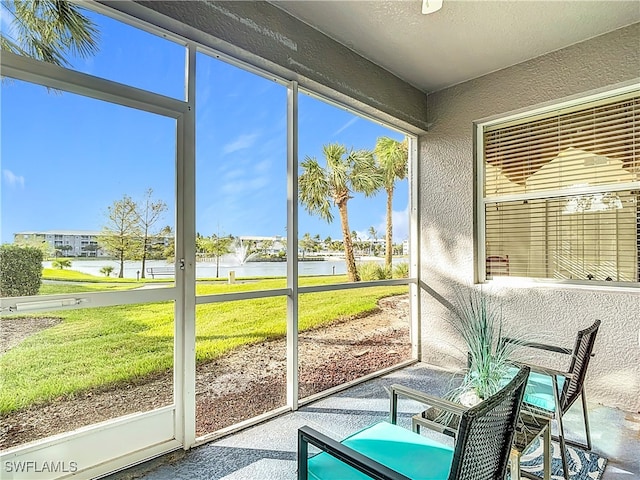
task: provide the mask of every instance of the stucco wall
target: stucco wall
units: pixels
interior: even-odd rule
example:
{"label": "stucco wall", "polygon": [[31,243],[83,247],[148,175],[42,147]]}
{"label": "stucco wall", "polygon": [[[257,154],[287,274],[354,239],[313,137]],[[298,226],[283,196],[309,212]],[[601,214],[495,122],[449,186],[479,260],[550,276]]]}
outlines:
{"label": "stucco wall", "polygon": [[[474,135],[473,122],[589,93],[640,78],[640,23],[630,26],[430,95],[427,100],[430,131],[420,138],[420,191],[421,271],[423,286],[422,353],[424,361],[448,367],[459,366],[463,357],[446,321],[448,310],[443,304],[452,298],[456,288],[467,288],[474,283]],[[485,287],[490,295],[500,299],[510,329],[542,335],[556,343],[572,347],[576,330],[587,327],[598,317],[602,322],[587,380],[588,400],[632,411],[640,411],[640,292],[636,289],[592,288],[568,286],[489,284]]]}

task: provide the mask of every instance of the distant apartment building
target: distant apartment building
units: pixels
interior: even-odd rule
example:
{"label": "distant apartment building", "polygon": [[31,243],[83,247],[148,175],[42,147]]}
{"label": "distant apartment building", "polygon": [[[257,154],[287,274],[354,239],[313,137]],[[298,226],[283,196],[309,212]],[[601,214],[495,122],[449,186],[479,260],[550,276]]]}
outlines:
{"label": "distant apartment building", "polygon": [[98,237],[101,233],[97,231],[71,230],[49,230],[47,231],[37,231],[19,232],[14,234],[14,243],[19,244],[39,244],[45,242],[55,251],[66,257],[102,257],[109,256],[98,246]]}

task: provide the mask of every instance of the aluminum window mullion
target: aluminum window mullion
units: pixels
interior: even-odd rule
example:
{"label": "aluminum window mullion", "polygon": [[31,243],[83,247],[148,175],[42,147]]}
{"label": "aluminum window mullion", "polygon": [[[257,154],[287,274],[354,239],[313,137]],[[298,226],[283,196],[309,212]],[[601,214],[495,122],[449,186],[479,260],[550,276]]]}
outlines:
{"label": "aluminum window mullion", "polygon": [[38,303],[48,301],[52,302],[64,299],[72,298],[82,300],[76,305],[69,305],[57,307],[48,307],[41,309],[46,311],[65,310],[138,304],[145,303],[155,303],[169,301],[174,301],[176,296],[176,287],[168,287],[166,288],[161,288],[112,292],[88,292],[68,293],[39,296],[5,297],[0,299],[0,311],[4,312],[15,308],[16,304]]}
{"label": "aluminum window mullion", "polygon": [[476,190],[476,220],[477,224],[476,228],[477,236],[476,274],[478,282],[482,283],[486,281],[486,218],[485,214],[487,202],[485,198],[485,176],[484,153],[484,127],[481,125],[477,125],[475,142],[477,150],[476,163],[477,174],[475,180]]}
{"label": "aluminum window mullion", "polygon": [[195,315],[196,297],[195,286],[196,266],[195,243],[195,174],[195,154],[196,50],[195,45],[189,44],[185,69],[188,108],[184,116],[178,119],[176,173],[176,263],[176,285],[178,292],[176,303],[174,327],[175,331],[174,342],[175,347],[174,360],[174,398],[176,405],[175,435],[186,450],[195,444],[196,434],[196,403],[195,399],[196,377],[196,346]]}
{"label": "aluminum window mullion", "polygon": [[409,182],[409,253],[410,257],[409,272],[410,282],[409,286],[410,300],[410,337],[412,353],[412,357],[420,361],[422,357],[422,335],[421,330],[422,320],[421,295],[422,287],[421,283],[420,240],[420,197],[418,188],[420,176],[419,148],[418,139],[413,136],[408,136],[409,170],[408,174]]}
{"label": "aluminum window mullion", "polygon": [[185,102],[141,89],[68,69],[11,53],[3,50],[0,66],[0,73],[4,76],[61,90],[91,98],[173,118],[177,117],[187,112],[189,105]]}
{"label": "aluminum window mullion", "polygon": [[299,95],[297,82],[292,81],[287,90],[287,286],[289,290],[287,301],[287,326],[286,330],[287,368],[287,405],[293,410],[297,410],[299,397],[298,352],[298,309],[299,305],[298,248],[298,107]]}

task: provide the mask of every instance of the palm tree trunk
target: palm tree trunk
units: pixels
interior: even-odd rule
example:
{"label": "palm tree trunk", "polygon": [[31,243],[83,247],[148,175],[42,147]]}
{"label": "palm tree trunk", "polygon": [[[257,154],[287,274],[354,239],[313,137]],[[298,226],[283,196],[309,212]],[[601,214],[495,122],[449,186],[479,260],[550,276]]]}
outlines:
{"label": "palm tree trunk", "polygon": [[387,201],[386,236],[385,266],[390,272],[392,263],[392,253],[393,248],[392,237],[392,211],[393,191],[393,187],[387,189]]}
{"label": "palm tree trunk", "polygon": [[340,214],[343,237],[344,242],[345,260],[347,268],[348,280],[351,282],[357,282],[361,280],[357,271],[350,232],[348,223],[347,206],[346,200],[338,202],[338,206]]}

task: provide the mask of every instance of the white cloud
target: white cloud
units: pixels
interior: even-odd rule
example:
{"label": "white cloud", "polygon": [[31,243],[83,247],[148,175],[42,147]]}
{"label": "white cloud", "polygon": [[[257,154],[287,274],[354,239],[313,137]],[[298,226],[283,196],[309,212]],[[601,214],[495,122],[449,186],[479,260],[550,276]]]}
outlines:
{"label": "white cloud", "polygon": [[344,131],[350,127],[360,119],[358,117],[354,117],[347,122],[341,127],[332,134],[332,136],[336,136]]}
{"label": "white cloud", "polygon": [[254,169],[256,173],[269,173],[271,170],[272,161],[269,159],[265,159],[255,164],[255,165]]}
{"label": "white cloud", "polygon": [[409,211],[408,206],[405,210],[401,211],[392,211],[393,231],[393,242],[398,243],[408,239],[409,235]]}
{"label": "white cloud", "polygon": [[[393,243],[399,243],[407,239],[409,235],[409,212],[408,207],[404,210],[398,211],[394,210],[392,213]],[[378,239],[385,238],[386,232],[386,214],[380,217],[380,222],[376,225],[374,227],[377,233]],[[362,232],[358,231],[359,238],[362,240],[368,240],[372,239],[368,229]]]}
{"label": "white cloud", "polygon": [[224,146],[222,150],[224,154],[228,154],[236,151],[244,149],[249,148],[254,145],[258,137],[257,133],[252,134],[245,134],[239,135],[236,139],[229,143]]}
{"label": "white cloud", "polygon": [[7,169],[3,169],[3,177],[6,183],[7,184],[12,187],[19,187],[24,188],[25,180],[23,176],[16,175],[11,171]]}
{"label": "white cloud", "polygon": [[235,181],[227,182],[221,187],[220,191],[224,194],[231,197],[241,197],[252,194],[256,191],[261,189],[269,184],[270,180],[268,176],[258,176],[254,178],[243,179]]}

